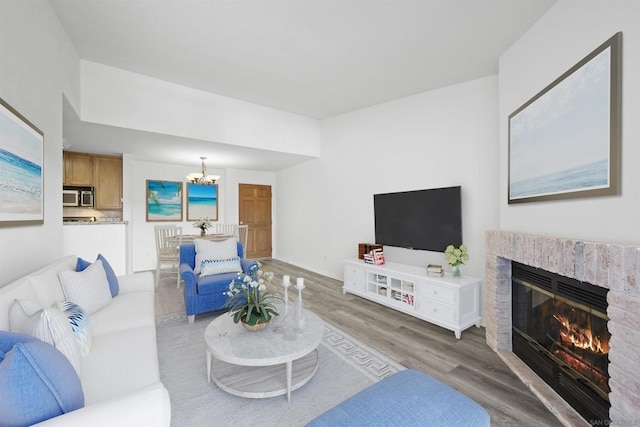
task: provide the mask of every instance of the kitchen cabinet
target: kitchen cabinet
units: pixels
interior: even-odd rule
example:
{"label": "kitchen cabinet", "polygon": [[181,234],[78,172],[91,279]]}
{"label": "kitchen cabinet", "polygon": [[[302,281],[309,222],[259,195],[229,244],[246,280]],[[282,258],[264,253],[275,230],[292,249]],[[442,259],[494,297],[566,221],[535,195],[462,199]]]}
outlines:
{"label": "kitchen cabinet", "polygon": [[81,153],[69,152],[65,151],[63,155],[64,175],[63,181],[65,186],[66,185],[93,186],[94,158],[92,155]]}
{"label": "kitchen cabinet", "polygon": [[117,157],[107,156],[94,156],[94,168],[93,172],[95,192],[94,197],[95,209],[122,209],[122,159]]}

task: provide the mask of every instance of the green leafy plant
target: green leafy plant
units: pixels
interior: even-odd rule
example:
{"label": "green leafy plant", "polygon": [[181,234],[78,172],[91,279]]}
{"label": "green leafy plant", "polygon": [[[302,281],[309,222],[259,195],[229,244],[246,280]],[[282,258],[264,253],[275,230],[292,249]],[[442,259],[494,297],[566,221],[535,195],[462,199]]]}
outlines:
{"label": "green leafy plant", "polygon": [[455,267],[459,265],[464,265],[465,261],[469,260],[468,250],[465,245],[460,245],[460,247],[456,249],[453,245],[449,245],[445,250],[445,255],[446,259],[450,266]]}
{"label": "green leafy plant", "polygon": [[205,231],[213,225],[211,221],[208,217],[204,217],[206,218],[201,218],[194,222],[193,226],[196,228],[200,228],[203,231]]}
{"label": "green leafy plant", "polygon": [[271,319],[279,314],[276,303],[282,299],[279,295],[269,292],[267,285],[273,277],[273,273],[260,270],[258,266],[254,266],[249,273],[242,273],[238,275],[238,279],[231,282],[226,294],[229,298],[223,307],[229,307],[229,314],[233,316],[234,324],[242,320],[247,324],[253,326],[260,322],[264,323],[268,323]]}

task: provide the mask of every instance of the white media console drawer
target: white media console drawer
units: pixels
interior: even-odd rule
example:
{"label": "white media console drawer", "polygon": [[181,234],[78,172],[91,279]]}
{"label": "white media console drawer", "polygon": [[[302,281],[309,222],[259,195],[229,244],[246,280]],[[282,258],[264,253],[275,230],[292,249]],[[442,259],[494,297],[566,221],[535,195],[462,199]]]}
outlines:
{"label": "white media console drawer", "polygon": [[442,278],[428,276],[425,268],[395,263],[386,263],[380,266],[365,263],[358,259],[343,260],[344,270],[344,280],[343,293],[349,292],[453,331],[459,340],[462,331],[473,325],[480,327],[479,305],[480,301],[480,279],[469,276],[455,277],[448,273]]}

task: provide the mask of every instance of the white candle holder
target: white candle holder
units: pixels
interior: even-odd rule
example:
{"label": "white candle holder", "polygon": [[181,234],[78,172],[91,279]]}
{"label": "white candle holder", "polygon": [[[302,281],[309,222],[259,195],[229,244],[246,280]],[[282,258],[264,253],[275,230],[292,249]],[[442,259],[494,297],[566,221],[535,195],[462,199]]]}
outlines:
{"label": "white candle holder", "polygon": [[298,328],[302,328],[304,326],[303,309],[302,291],[305,287],[303,278],[297,278],[296,285],[297,290],[298,288]]}
{"label": "white candle holder", "polygon": [[284,287],[284,302],[285,306],[284,309],[285,315],[287,314],[288,310],[288,288],[291,284],[290,281],[290,277],[286,274],[283,278],[282,286]]}

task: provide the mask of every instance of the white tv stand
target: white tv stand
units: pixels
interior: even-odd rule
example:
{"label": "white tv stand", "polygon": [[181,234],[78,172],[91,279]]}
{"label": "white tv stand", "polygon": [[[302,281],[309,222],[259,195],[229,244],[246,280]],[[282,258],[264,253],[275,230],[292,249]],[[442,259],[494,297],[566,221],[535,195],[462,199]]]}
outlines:
{"label": "white tv stand", "polygon": [[386,263],[382,265],[372,265],[358,259],[343,260],[344,268],[344,280],[343,293],[351,293],[448,329],[454,332],[457,339],[461,339],[461,332],[473,325],[480,328],[479,302],[480,296],[480,279],[468,276],[456,277],[446,272],[444,277],[428,276],[425,268],[395,263]]}

